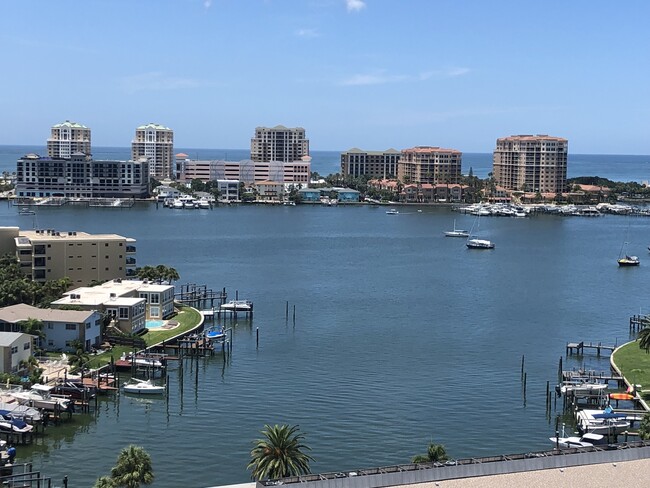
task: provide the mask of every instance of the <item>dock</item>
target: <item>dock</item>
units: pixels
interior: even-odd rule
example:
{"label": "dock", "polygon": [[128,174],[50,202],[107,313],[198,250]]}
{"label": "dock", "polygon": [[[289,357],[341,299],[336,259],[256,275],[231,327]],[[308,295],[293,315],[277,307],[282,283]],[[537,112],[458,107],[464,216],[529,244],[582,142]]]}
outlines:
{"label": "dock", "polygon": [[586,350],[591,351],[595,351],[599,357],[603,351],[611,354],[618,346],[616,345],[603,344],[602,342],[597,342],[599,343],[580,341],[582,342],[571,342],[567,343],[566,348],[566,355],[568,356],[572,354],[583,355]]}

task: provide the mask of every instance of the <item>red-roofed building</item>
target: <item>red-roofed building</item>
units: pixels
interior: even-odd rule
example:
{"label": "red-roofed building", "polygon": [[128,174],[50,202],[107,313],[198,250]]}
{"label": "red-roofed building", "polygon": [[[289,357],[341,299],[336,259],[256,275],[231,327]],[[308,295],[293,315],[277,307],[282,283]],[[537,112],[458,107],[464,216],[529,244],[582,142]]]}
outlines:
{"label": "red-roofed building", "polygon": [[422,184],[426,183],[435,184],[443,183],[456,184],[460,182],[462,153],[454,149],[446,149],[434,146],[418,146],[416,147],[402,150],[398,168],[398,179],[405,182]]}

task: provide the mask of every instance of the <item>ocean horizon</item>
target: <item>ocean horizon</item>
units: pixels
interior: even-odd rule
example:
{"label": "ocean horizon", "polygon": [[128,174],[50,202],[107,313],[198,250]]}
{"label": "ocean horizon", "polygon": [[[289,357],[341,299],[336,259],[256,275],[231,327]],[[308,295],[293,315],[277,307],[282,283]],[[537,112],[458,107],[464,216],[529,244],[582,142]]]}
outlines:
{"label": "ocean horizon", "polygon": [[[583,154],[568,154],[567,178],[594,176],[606,178],[614,181],[643,183],[650,180],[650,155]],[[191,159],[239,161],[250,158],[250,149],[198,148],[187,148],[179,147],[174,149],[174,153],[187,153]],[[27,153],[46,154],[46,145],[0,145],[0,171],[16,172],[16,161]],[[340,172],[340,154],[344,151],[324,150],[312,150],[312,171],[324,176]],[[470,171],[479,178],[487,178],[492,169],[492,153],[480,153],[464,152],[462,156],[462,172],[467,175]],[[93,157],[99,160],[130,160],[130,147],[94,146]]]}

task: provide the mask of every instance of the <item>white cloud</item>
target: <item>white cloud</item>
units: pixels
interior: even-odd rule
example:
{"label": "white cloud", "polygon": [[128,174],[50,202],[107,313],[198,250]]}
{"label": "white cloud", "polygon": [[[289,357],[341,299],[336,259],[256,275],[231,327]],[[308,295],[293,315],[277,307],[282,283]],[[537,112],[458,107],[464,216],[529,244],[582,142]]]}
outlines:
{"label": "white cloud", "polygon": [[365,8],[366,6],[365,1],[363,0],[345,0],[347,9],[349,12],[353,12],[353,11],[357,12]]}
{"label": "white cloud", "polygon": [[304,28],[297,31],[296,30],[296,35],[300,37],[309,38],[313,38],[318,37],[321,35],[314,29]]}
{"label": "white cloud", "polygon": [[188,78],[170,77],[165,77],[163,73],[159,72],[150,72],[124,77],[120,79],[120,83],[124,91],[131,94],[141,91],[149,91],[154,90],[158,91],[165,90],[172,90],[194,88],[206,85],[206,83],[196,80]]}
{"label": "white cloud", "polygon": [[356,74],[338,84],[346,86],[365,85],[373,85],[403,82],[414,82],[425,81],[433,78],[438,79],[461,76],[470,72],[469,68],[453,68],[445,70],[436,70],[428,71],[416,74],[387,74],[383,71],[369,74]]}

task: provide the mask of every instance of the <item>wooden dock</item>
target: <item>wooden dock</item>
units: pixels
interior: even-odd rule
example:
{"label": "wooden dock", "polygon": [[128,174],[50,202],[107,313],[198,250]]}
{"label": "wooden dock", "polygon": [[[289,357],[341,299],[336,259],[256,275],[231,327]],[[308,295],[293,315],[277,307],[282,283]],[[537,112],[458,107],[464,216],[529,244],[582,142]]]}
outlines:
{"label": "wooden dock", "polygon": [[650,316],[646,315],[632,315],[629,320],[629,326],[630,332],[637,332],[641,330],[648,325],[650,325]]}
{"label": "wooden dock", "polygon": [[597,342],[599,343],[580,341],[582,342],[571,342],[567,343],[566,348],[566,355],[568,356],[572,354],[583,355],[585,350],[590,351],[596,351],[597,355],[600,356],[602,352],[606,352],[610,353],[614,351],[618,346],[614,345],[603,344],[602,342]]}

